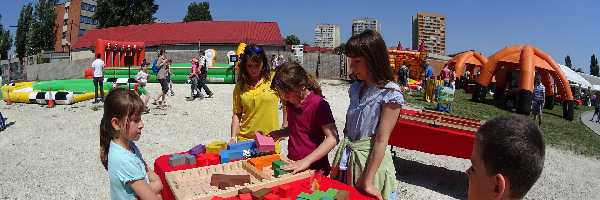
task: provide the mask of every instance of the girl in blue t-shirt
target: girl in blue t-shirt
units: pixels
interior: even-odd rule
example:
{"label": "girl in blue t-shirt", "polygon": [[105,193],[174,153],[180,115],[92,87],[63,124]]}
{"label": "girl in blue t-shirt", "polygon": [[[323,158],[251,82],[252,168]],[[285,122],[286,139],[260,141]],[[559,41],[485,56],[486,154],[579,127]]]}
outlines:
{"label": "girl in blue t-shirt", "polygon": [[161,199],[160,192],[162,188],[162,184],[156,173],[148,169],[139,149],[133,142],[139,140],[144,124],[141,119],[141,115],[145,108],[144,104],[140,97],[132,91],[120,88],[110,91],[105,100],[104,107],[104,113],[100,125],[100,159],[109,175],[111,199]]}
{"label": "girl in blue t-shirt", "polygon": [[350,59],[350,68],[357,79],[349,88],[350,103],[347,111],[344,132],[344,138],[340,143],[334,161],[334,166],[332,170],[332,177],[354,186],[361,191],[379,199],[396,199],[395,192],[397,185],[396,174],[388,144],[390,136],[399,116],[401,105],[404,101],[400,88],[393,80],[393,76],[388,57],[386,45],[380,34],[370,29],[350,38],[346,44],[346,54]]}

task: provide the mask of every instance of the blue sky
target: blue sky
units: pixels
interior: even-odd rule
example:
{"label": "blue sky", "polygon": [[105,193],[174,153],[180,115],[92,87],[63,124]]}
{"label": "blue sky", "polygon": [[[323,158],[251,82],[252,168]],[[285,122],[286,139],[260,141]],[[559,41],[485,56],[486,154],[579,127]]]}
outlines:
{"label": "blue sky", "polygon": [[[600,28],[596,20],[600,19],[600,2],[591,0],[571,1],[549,0],[531,0],[479,1],[465,0],[409,1],[391,0],[387,1],[331,0],[308,0],[304,1],[266,0],[257,1],[233,0],[216,0],[210,1],[213,20],[241,20],[274,21],[278,22],[283,35],[296,34],[303,42],[312,43],[314,26],[319,23],[331,23],[340,25],[343,42],[348,39],[351,31],[351,20],[356,17],[372,17],[380,20],[383,34],[388,46],[393,46],[400,40],[405,47],[411,46],[411,17],[419,11],[440,13],[446,15],[447,31],[447,52],[451,53],[472,49],[480,51],[489,56],[501,48],[513,44],[528,43],[538,47],[550,54],[559,63],[564,63],[564,58],[568,53],[576,66],[589,72],[589,61],[592,54],[599,53],[600,43]],[[179,21],[185,16],[187,7],[191,0],[154,0],[160,7],[155,16],[160,19],[169,22]],[[29,1],[18,0],[16,1],[3,1],[0,10],[2,17],[1,23],[5,25],[16,25],[21,6]],[[14,27],[10,30],[14,35]]]}

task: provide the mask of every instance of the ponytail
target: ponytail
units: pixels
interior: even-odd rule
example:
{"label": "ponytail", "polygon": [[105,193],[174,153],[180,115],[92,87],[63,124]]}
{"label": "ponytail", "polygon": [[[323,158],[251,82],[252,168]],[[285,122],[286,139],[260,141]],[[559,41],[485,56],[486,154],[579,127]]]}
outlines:
{"label": "ponytail", "polygon": [[100,125],[100,158],[101,162],[106,170],[108,170],[108,155],[109,151],[110,143],[112,139],[112,135],[115,131],[112,126],[111,119],[109,118],[102,118]]}

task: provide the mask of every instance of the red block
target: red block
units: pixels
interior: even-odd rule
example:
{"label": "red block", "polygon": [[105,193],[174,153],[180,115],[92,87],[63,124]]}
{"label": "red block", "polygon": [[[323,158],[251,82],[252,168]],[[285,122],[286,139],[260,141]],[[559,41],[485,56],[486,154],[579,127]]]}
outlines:
{"label": "red block", "polygon": [[289,185],[283,185],[279,186],[277,191],[275,192],[281,197],[286,197],[293,198],[292,193],[292,187]]}
{"label": "red block", "polygon": [[251,193],[248,193],[244,194],[239,194],[239,196],[238,196],[240,200],[252,200],[252,196]]}
{"label": "red block", "polygon": [[267,194],[266,197],[265,195],[263,199],[266,200],[278,200],[280,199],[279,196],[276,195],[272,193],[269,193],[271,194]]}

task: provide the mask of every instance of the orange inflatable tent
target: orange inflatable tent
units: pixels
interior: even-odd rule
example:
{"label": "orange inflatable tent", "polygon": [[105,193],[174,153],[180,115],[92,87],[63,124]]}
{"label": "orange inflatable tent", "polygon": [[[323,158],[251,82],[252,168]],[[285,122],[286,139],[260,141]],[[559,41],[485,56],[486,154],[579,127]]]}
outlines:
{"label": "orange inflatable tent", "polygon": [[455,73],[455,77],[460,77],[464,75],[465,70],[469,70],[471,74],[475,74],[474,68],[477,67],[481,67],[485,64],[487,63],[487,58],[482,55],[481,53],[474,51],[467,51],[453,57],[447,64],[448,65],[450,69],[454,69]]}
{"label": "orange inflatable tent", "polygon": [[481,69],[480,75],[477,81],[478,85],[473,95],[473,100],[480,101],[486,97],[483,88],[487,88],[495,75],[496,85],[496,91],[494,97],[495,100],[503,99],[507,83],[507,75],[513,71],[518,71],[518,90],[516,106],[518,113],[529,115],[531,111],[532,97],[533,99],[534,80],[536,72],[540,74],[543,83],[546,89],[546,100],[547,108],[554,104],[554,86],[563,101],[563,117],[569,120],[573,120],[573,112],[574,100],[569,83],[561,69],[548,54],[537,48],[530,45],[514,45],[500,50],[490,57]]}

